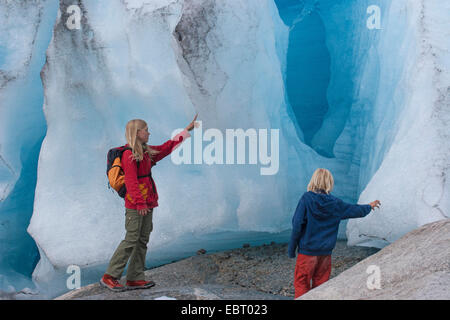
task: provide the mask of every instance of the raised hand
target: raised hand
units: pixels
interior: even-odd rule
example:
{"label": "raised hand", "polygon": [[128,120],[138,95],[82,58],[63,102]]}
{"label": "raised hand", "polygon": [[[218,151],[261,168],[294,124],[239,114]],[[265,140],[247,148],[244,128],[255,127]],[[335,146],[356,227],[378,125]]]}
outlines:
{"label": "raised hand", "polygon": [[198,123],[195,122],[198,116],[198,113],[197,113],[194,118],[193,120],[186,128],[187,131],[191,131],[191,130],[195,128],[193,127],[197,127],[199,126]]}
{"label": "raised hand", "polygon": [[382,203],[378,200],[376,200],[374,201],[369,203],[369,205],[373,208],[371,209],[379,208],[379,207],[381,204]]}

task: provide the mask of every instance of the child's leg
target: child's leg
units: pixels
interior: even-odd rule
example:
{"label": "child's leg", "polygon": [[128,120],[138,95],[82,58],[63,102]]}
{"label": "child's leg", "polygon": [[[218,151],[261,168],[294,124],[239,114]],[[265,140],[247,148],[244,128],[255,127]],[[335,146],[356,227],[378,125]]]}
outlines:
{"label": "child's leg", "polygon": [[141,217],[141,224],[139,230],[139,237],[136,246],[131,255],[127,272],[127,280],[130,281],[145,280],[145,259],[147,251],[147,243],[149,242],[149,238],[150,234],[153,229],[153,224],[152,219],[153,213],[153,209],[145,216]]}
{"label": "child's leg", "polygon": [[125,238],[120,244],[114,253],[110,261],[106,274],[108,274],[115,278],[120,279],[123,271],[131,255],[137,244],[139,237],[141,216],[138,215],[137,210],[130,209],[126,209],[125,223],[126,233]]}
{"label": "child's leg", "polygon": [[317,259],[318,257],[316,268],[314,274],[312,278],[312,288],[314,288],[329,280],[329,279],[331,272],[331,255],[327,255],[325,256],[318,256]]}
{"label": "child's leg", "polygon": [[294,279],[295,294],[295,298],[299,297],[307,292],[311,289],[311,280],[314,273],[315,268],[317,261],[317,256],[311,256],[300,254],[298,254],[296,263]]}

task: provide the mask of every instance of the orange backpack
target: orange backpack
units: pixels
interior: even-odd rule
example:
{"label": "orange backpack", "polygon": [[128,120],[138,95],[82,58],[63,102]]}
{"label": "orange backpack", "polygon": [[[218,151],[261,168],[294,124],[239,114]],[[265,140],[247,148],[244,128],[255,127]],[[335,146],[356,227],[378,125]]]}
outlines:
{"label": "orange backpack", "polygon": [[[113,188],[117,192],[120,197],[124,198],[126,194],[126,188],[124,178],[124,173],[121,162],[122,155],[125,150],[133,150],[129,147],[121,146],[109,150],[107,156],[107,168],[106,172],[108,179],[108,188]],[[154,191],[155,191],[153,180],[151,176],[151,170],[150,173],[142,176],[138,176],[138,179],[145,177],[150,176]],[[137,168],[139,168],[140,161],[137,161]],[[156,163],[153,162],[155,166]]]}
{"label": "orange backpack", "polygon": [[[108,151],[107,158],[107,169],[106,173],[108,178],[108,188],[112,188],[118,193],[120,197],[124,198],[126,194],[126,189],[124,179],[124,172],[122,168],[121,159],[122,155],[125,150],[132,150],[128,147],[123,146],[119,147],[113,148]],[[137,162],[138,167],[140,162]]]}

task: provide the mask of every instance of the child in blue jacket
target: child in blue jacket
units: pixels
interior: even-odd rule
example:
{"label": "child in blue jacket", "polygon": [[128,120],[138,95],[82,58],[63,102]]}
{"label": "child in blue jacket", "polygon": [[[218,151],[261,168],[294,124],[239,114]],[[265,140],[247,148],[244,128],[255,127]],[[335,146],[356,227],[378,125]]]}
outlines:
{"label": "child in blue jacket", "polygon": [[294,278],[295,298],[300,296],[328,280],[331,272],[331,254],[336,244],[339,224],[342,219],[359,218],[363,217],[370,213],[372,209],[379,207],[380,201],[376,200],[367,205],[354,205],[346,203],[330,194],[334,184],[332,174],[326,169],[319,168],[315,171],[307,188],[307,192],[303,194],[298,204],[292,221],[293,227],[292,233],[288,248],[289,257],[295,258],[297,248],[299,253],[297,258]]}

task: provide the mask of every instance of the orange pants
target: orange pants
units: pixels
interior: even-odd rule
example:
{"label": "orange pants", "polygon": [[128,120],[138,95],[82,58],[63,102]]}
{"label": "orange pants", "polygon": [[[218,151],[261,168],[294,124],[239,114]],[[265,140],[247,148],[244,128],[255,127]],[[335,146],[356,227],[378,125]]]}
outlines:
{"label": "orange pants", "polygon": [[295,297],[296,298],[304,294],[310,290],[329,280],[330,275],[331,271],[331,255],[317,256],[313,256],[298,254],[296,262],[295,273],[294,277]]}

